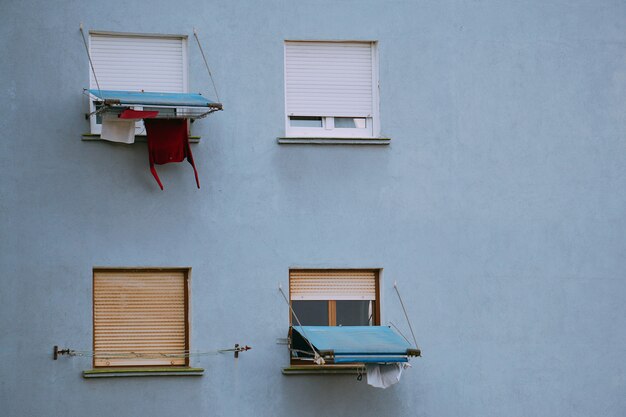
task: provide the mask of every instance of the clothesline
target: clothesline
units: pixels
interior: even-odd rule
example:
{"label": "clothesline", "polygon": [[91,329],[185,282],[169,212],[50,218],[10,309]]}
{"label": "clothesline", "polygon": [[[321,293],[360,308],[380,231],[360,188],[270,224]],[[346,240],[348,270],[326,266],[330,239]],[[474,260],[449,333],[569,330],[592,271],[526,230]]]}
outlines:
{"label": "clothesline", "polygon": [[193,351],[185,350],[169,352],[106,352],[86,350],[62,349],[54,351],[59,355],[86,357],[91,357],[99,359],[128,359],[141,358],[145,359],[164,358],[172,359],[183,358],[219,355],[217,354],[236,352],[234,353],[244,352],[253,348],[246,345],[233,348],[211,350],[207,351]]}

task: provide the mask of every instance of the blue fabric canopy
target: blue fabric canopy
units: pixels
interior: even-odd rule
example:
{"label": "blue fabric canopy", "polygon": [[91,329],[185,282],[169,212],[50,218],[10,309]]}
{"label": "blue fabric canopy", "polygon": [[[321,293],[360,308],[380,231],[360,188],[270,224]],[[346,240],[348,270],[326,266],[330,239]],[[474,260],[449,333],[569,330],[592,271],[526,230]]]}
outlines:
{"label": "blue fabric canopy", "polygon": [[150,92],[139,92],[123,91],[105,90],[89,89],[89,93],[102,100],[107,100],[116,101],[120,104],[133,105],[175,106],[186,107],[208,107],[221,108],[221,104],[207,100],[201,94],[195,93],[172,93]]}
{"label": "blue fabric canopy", "polygon": [[323,356],[330,355],[335,363],[377,363],[408,362],[408,355],[419,355],[419,351],[415,349],[401,336],[387,326],[292,326],[295,333],[311,343]]}

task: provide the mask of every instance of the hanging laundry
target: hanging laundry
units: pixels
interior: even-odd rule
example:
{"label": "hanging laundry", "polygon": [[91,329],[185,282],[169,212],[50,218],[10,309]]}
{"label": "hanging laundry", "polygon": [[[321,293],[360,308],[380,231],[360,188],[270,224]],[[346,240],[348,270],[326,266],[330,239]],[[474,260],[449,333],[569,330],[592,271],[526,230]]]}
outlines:
{"label": "hanging laundry", "polygon": [[150,110],[150,111],[143,110],[125,109],[119,116],[120,119],[136,119],[136,120],[156,117],[159,113],[159,111]]}
{"label": "hanging laundry", "polygon": [[125,119],[120,119],[117,114],[108,114],[106,113],[102,115],[102,128],[100,137],[105,140],[129,144],[135,143],[135,120]]}
{"label": "hanging laundry", "polygon": [[135,122],[147,118],[153,118],[157,116],[159,112],[157,111],[146,111],[129,109],[125,109],[121,114],[104,114],[103,117],[101,138],[110,141],[131,144],[135,142]]}
{"label": "hanging laundry", "polygon": [[384,389],[399,382],[404,369],[411,367],[411,365],[407,363],[393,363],[389,364],[369,364],[366,366],[367,372],[367,383],[371,386]]}
{"label": "hanging laundry", "polygon": [[150,167],[151,173],[163,191],[163,186],[154,167],[155,163],[159,165],[175,162],[181,162],[186,158],[193,168],[197,187],[200,188],[198,176],[189,143],[186,119],[144,119],[144,123],[146,128]]}

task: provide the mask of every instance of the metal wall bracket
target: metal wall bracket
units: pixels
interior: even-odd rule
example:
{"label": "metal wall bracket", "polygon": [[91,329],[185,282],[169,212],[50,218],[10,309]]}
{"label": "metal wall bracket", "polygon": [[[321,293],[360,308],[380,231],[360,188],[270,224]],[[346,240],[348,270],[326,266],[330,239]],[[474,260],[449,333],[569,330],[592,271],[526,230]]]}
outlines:
{"label": "metal wall bracket", "polygon": [[69,355],[71,351],[69,348],[63,349],[59,349],[57,345],[56,344],[53,348],[53,360],[57,360],[59,355]]}

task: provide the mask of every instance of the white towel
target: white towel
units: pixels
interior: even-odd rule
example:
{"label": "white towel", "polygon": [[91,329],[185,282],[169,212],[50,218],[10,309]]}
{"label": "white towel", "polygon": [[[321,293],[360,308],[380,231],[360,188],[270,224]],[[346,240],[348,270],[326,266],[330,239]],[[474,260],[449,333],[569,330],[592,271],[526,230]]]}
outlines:
{"label": "white towel", "polygon": [[135,124],[136,120],[132,119],[120,119],[117,114],[103,114],[102,119],[102,129],[100,137],[105,140],[130,144],[134,143],[135,139]]}

